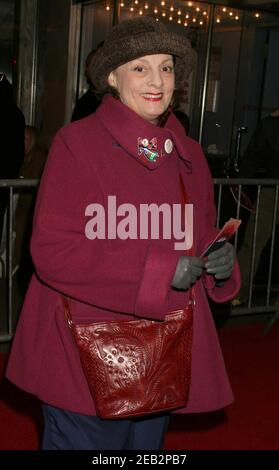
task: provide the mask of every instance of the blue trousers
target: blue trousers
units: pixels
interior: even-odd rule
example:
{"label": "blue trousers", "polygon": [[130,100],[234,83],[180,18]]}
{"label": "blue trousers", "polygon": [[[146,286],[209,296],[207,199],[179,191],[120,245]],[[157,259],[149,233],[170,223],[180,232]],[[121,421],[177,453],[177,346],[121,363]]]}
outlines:
{"label": "blue trousers", "polygon": [[42,450],[158,450],[162,448],[165,433],[168,425],[169,419],[169,415],[156,415],[148,417],[132,419],[110,420],[103,420],[96,416],[89,416],[71,412],[44,404],[43,403],[44,425]]}

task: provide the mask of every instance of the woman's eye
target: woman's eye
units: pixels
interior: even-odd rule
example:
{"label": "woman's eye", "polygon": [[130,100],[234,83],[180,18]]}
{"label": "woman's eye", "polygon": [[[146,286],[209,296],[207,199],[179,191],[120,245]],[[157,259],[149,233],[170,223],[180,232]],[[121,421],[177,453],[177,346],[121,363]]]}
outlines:
{"label": "woman's eye", "polygon": [[142,66],[136,66],[134,69],[135,71],[142,72],[144,70]]}
{"label": "woman's eye", "polygon": [[163,69],[164,72],[167,72],[172,73],[173,71],[173,66],[164,66]]}

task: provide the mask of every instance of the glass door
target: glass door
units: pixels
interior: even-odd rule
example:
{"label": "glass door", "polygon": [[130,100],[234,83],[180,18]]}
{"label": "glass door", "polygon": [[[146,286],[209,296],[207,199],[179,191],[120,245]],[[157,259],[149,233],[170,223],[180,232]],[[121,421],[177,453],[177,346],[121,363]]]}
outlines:
{"label": "glass door", "polygon": [[239,63],[239,56],[241,48],[242,34],[243,12],[236,9],[219,6],[215,6],[213,12],[210,51],[207,82],[207,89],[204,112],[204,117],[201,143],[206,154],[214,176],[220,176],[225,169],[232,151],[232,131],[234,123],[234,111],[238,81]]}
{"label": "glass door", "polygon": [[[239,162],[260,119],[279,107],[279,63],[278,59],[279,41],[279,15],[262,12],[235,9],[216,5],[214,9],[206,95],[201,143],[206,154],[214,176],[218,177],[228,173],[237,176],[237,170]],[[192,137],[197,138],[197,134]]]}
{"label": "glass door", "polygon": [[246,11],[244,15],[237,86],[236,88],[232,135],[232,163],[236,170],[248,144],[260,120],[275,110],[279,108],[279,63],[278,59],[279,43],[279,15],[262,12]]}

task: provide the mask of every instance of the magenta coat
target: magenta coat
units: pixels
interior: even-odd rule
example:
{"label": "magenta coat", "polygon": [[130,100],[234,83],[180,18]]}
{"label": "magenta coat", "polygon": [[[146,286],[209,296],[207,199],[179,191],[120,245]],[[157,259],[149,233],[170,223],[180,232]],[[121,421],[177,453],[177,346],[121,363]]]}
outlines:
{"label": "magenta coat", "polygon": [[[85,226],[90,218],[85,213],[85,208],[92,203],[98,203],[106,207],[108,195],[117,195],[117,204],[130,203],[137,207],[141,204],[180,204],[179,172],[183,178],[189,201],[194,205],[194,252],[199,256],[216,232],[212,182],[209,170],[200,146],[185,135],[184,130],[174,115],[170,115],[164,127],[157,127],[144,120],[120,102],[109,96],[105,98],[96,113],[61,129],[54,140],[40,185],[37,202],[31,247],[36,273],[31,280],[17,328],[7,369],[7,377],[21,388],[37,396],[44,402],[70,411],[94,415],[95,409],[82,369],[78,353],[64,316],[61,292],[71,297],[73,319],[78,322],[108,319],[128,319],[136,317],[162,319],[167,312],[184,307],[187,300],[186,292],[173,290],[171,284],[178,259],[183,252],[175,250],[173,239],[90,240],[85,235]],[[229,404],[233,398],[208,302],[207,295],[216,302],[228,301],[237,294],[241,282],[237,262],[232,275],[222,287],[216,286],[212,275],[204,275],[195,285],[196,304],[194,314],[194,324],[191,384],[189,402],[181,412],[199,412],[217,409]],[[157,139],[158,160],[152,162],[139,152],[138,138]],[[175,146],[164,145],[168,138]]]}

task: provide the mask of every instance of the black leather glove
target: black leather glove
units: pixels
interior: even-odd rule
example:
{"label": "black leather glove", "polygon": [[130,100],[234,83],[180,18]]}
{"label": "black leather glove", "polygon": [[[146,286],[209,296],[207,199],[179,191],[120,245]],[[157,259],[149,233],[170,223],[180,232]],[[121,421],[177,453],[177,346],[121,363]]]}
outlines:
{"label": "black leather glove", "polygon": [[212,252],[208,255],[208,259],[205,264],[206,272],[209,274],[214,274],[215,278],[220,280],[227,279],[231,276],[233,269],[235,258],[235,251],[233,247],[230,243],[226,242],[224,246]]}
{"label": "black leather glove", "polygon": [[196,282],[197,278],[201,276],[204,266],[204,261],[200,258],[192,256],[181,256],[178,261],[174,277],[172,283],[172,287],[183,290],[187,290],[190,286]]}

